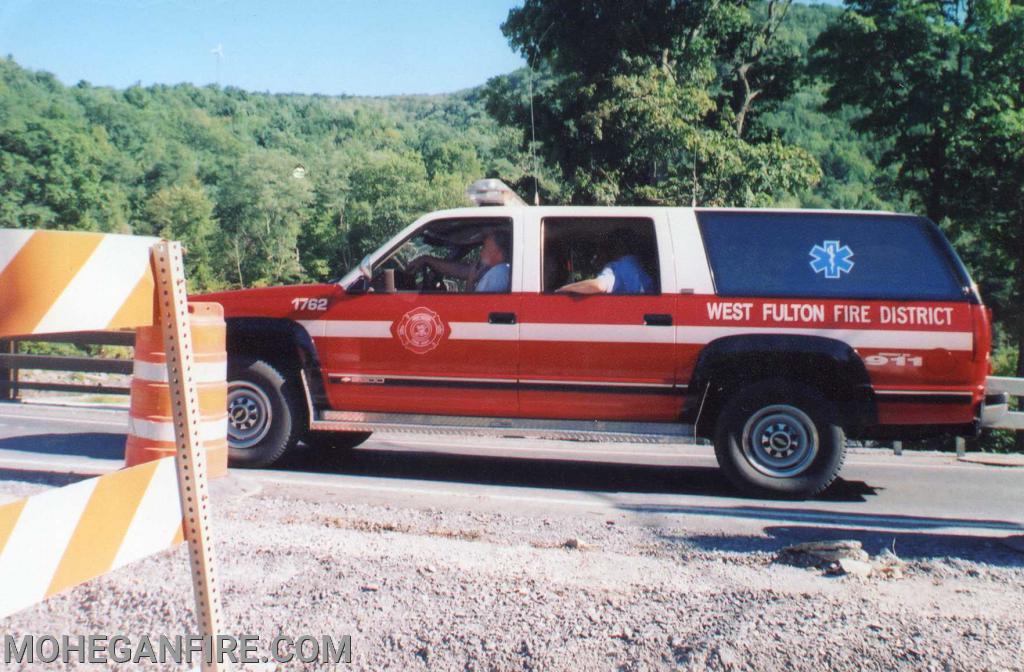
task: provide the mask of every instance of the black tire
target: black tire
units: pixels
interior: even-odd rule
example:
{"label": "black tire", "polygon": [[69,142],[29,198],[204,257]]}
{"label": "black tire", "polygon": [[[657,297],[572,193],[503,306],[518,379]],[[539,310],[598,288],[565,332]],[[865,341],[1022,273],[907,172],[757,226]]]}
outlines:
{"label": "black tire", "polygon": [[790,381],[780,379],[761,381],[738,391],[726,401],[717,419],[715,433],[715,451],[720,467],[731,482],[744,493],[762,497],[807,498],[821,493],[836,479],[845,459],[845,435],[834,406],[813,387]]}
{"label": "black tire", "polygon": [[363,443],[371,436],[371,432],[333,432],[311,431],[303,438],[303,442],[312,448],[318,450],[347,451],[353,449]]}
{"label": "black tire", "polygon": [[276,367],[262,360],[241,360],[230,364],[228,374],[228,429],[229,461],[232,467],[266,467],[277,461],[297,443],[303,431],[305,415],[299,402],[301,392],[294,381],[289,382]]}

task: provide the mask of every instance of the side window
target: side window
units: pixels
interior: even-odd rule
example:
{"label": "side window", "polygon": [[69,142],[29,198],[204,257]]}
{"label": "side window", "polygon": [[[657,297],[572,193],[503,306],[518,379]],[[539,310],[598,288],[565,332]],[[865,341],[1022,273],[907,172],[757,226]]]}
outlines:
{"label": "side window", "polygon": [[962,285],[948,255],[942,248],[941,234],[924,218],[902,215],[866,215],[850,213],[810,213],[715,211],[698,211],[697,216],[718,293],[725,296],[829,297],[841,298],[963,301]]}
{"label": "side window", "polygon": [[574,284],[586,281],[596,281],[588,284],[589,293],[642,294],[660,294],[660,273],[654,224],[649,218],[573,217],[552,217],[543,219],[543,259],[542,264],[543,292],[550,293]]}
{"label": "side window", "polygon": [[448,219],[429,222],[400,244],[374,266],[371,285],[374,292],[462,293],[506,293],[511,290],[512,246],[512,221],[506,218],[475,218],[471,219]]}

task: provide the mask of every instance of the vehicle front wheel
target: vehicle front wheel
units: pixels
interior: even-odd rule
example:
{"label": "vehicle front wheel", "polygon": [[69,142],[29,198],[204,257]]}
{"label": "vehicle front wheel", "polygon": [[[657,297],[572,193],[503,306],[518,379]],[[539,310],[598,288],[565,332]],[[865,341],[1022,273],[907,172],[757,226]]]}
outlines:
{"label": "vehicle front wheel", "polygon": [[312,448],[319,450],[327,450],[346,451],[351,450],[363,443],[371,436],[371,432],[335,432],[311,431],[303,438],[303,442]]}
{"label": "vehicle front wheel", "polygon": [[294,384],[290,384],[278,369],[262,360],[244,360],[230,363],[228,374],[228,432],[229,460],[232,466],[251,467],[266,467],[278,460],[297,443],[302,429],[302,417],[298,391]]}
{"label": "vehicle front wheel", "polygon": [[811,497],[825,490],[836,478],[845,460],[845,436],[833,404],[824,399],[813,387],[785,380],[770,380],[757,383],[739,391],[726,401],[717,420],[715,434],[715,450],[720,467],[731,482],[744,492],[753,495],[798,498]]}

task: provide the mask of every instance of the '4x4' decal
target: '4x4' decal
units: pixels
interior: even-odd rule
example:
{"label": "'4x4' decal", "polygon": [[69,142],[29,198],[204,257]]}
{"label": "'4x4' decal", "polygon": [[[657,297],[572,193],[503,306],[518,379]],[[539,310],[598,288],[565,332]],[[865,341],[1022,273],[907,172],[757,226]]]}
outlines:
{"label": "'4x4' decal", "polygon": [[815,245],[810,252],[812,259],[810,266],[817,273],[824,273],[825,278],[832,279],[839,279],[842,273],[850,273],[855,263],[851,259],[854,255],[848,245],[840,245],[840,241],[834,241],[825,241],[820,245]]}

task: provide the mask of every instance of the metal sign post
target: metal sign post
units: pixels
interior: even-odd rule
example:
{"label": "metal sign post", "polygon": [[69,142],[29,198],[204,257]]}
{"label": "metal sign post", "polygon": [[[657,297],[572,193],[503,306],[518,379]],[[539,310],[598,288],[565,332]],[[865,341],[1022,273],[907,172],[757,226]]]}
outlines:
{"label": "metal sign post", "polygon": [[177,448],[176,461],[185,540],[188,544],[196,605],[196,616],[200,632],[208,648],[202,664],[202,670],[215,672],[223,668],[212,655],[222,623],[220,598],[214,570],[215,562],[209,522],[210,517],[206,462],[200,439],[200,407],[193,374],[194,355],[189,321],[185,278],[180,243],[163,241],[153,246],[152,255],[156,284],[156,320],[161,326],[165,348]]}

